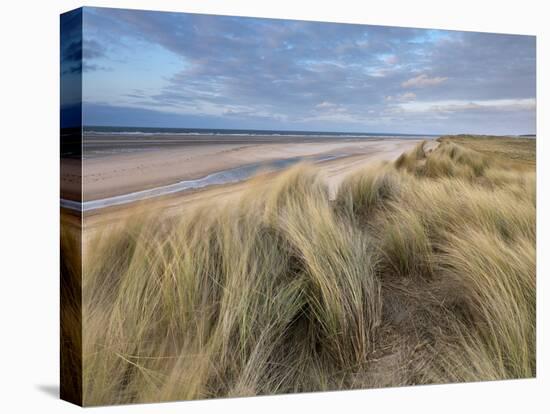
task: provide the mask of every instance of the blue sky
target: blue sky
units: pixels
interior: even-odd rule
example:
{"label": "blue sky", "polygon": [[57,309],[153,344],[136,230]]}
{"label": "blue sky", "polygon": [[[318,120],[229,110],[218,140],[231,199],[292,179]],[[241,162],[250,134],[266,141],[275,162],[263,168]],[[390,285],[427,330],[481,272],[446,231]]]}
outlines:
{"label": "blue sky", "polygon": [[96,8],[85,8],[83,15],[83,113],[85,125],[100,125],[208,128],[239,128],[413,133],[467,133],[522,134],[535,132],[535,37],[526,36],[297,21]]}

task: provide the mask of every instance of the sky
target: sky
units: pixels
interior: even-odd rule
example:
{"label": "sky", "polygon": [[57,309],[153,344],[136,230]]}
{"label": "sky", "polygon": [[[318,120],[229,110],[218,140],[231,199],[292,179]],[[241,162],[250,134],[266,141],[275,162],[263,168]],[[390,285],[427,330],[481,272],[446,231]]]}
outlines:
{"label": "sky", "polygon": [[80,127],[82,123],[82,14],[82,10],[78,9],[69,12],[62,15],[60,21],[61,32],[60,41],[61,59],[60,64],[61,80],[60,85],[61,117],[60,122],[62,127]]}
{"label": "sky", "polygon": [[298,130],[354,132],[524,134],[535,134],[536,92],[536,74],[535,37],[529,36],[267,19],[97,8],[85,8],[83,13],[82,82],[83,116],[85,125]]}

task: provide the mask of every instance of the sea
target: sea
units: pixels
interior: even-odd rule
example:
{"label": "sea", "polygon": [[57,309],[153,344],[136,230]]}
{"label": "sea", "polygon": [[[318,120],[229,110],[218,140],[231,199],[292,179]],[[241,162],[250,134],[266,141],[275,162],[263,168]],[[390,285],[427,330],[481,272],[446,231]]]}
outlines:
{"label": "sea", "polygon": [[139,136],[174,135],[207,136],[259,136],[322,137],[363,137],[367,138],[388,137],[410,138],[429,137],[437,137],[440,135],[426,134],[411,134],[380,132],[350,132],[328,131],[290,130],[237,129],[220,129],[198,128],[168,128],[146,127],[106,126],[84,126],[83,131],[85,136],[106,136],[113,135],[120,136],[122,135]]}

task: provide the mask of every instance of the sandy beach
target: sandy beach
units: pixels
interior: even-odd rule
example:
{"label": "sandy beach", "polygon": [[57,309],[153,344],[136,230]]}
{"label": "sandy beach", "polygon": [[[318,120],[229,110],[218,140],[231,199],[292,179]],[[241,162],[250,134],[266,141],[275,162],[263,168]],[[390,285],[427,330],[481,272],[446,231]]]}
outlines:
{"label": "sandy beach", "polygon": [[60,197],[63,199],[79,201],[81,200],[81,183],[82,179],[81,175],[82,163],[78,158],[66,158],[62,157],[60,161]]}
{"label": "sandy beach", "polygon": [[83,201],[95,200],[152,188],[184,180],[198,179],[213,173],[257,162],[265,162],[288,159],[295,157],[307,157],[332,156],[341,157],[338,163],[327,162],[336,175],[336,171],[346,171],[354,166],[359,167],[365,162],[375,159],[391,160],[414,145],[419,141],[410,139],[404,140],[395,139],[375,140],[340,140],[312,142],[277,142],[273,142],[232,143],[218,142],[156,148],[151,150],[115,154],[88,158],[83,161]]}
{"label": "sandy beach", "polygon": [[[337,156],[336,158],[314,163],[326,181],[332,197],[336,192],[339,184],[348,174],[378,162],[395,160],[400,154],[413,148],[421,139],[388,139],[366,140],[325,140],[317,142],[297,142],[241,143],[220,144],[212,143],[197,145],[177,146],[152,150],[92,157],[83,161],[83,200],[88,201],[153,188],[183,180],[200,178],[217,171],[235,168],[253,162],[264,162],[295,157],[303,157],[307,161],[308,157]],[[122,222],[134,212],[144,210],[159,212],[168,216],[178,213],[195,204],[215,199],[221,201],[238,195],[249,185],[246,181],[235,183],[211,186],[198,190],[186,191],[122,205],[103,208],[85,212],[83,225],[86,230],[100,228],[104,225]],[[270,175],[275,177],[275,173],[266,173],[268,183]]]}

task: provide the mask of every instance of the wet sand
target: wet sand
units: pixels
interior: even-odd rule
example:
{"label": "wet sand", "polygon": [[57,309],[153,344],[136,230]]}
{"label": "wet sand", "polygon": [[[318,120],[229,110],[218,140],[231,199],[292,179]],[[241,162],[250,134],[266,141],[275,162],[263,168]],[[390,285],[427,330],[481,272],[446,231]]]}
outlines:
{"label": "wet sand", "polygon": [[385,140],[342,139],[290,142],[286,136],[284,142],[263,142],[244,140],[229,143],[227,139],[222,139],[217,142],[210,140],[192,144],[163,146],[141,151],[93,156],[83,161],[83,197],[84,201],[101,199],[171,184],[179,181],[198,179],[213,173],[257,162],[266,162],[297,157],[337,156],[347,158],[357,155],[361,155],[367,158],[377,155],[384,159],[390,159],[416,144],[418,140],[383,139]]}
{"label": "wet sand", "polygon": [[[97,196],[127,193],[130,188],[139,190],[188,178],[197,178],[222,169],[231,168],[252,161],[259,161],[285,157],[339,154],[348,154],[338,158],[314,164],[325,180],[333,198],[341,181],[350,173],[382,161],[390,161],[396,159],[400,154],[413,148],[421,140],[409,139],[386,139],[376,140],[345,142],[288,143],[253,144],[203,145],[198,147],[161,149],[149,152],[105,156],[84,160],[84,199],[93,199]],[[171,216],[184,213],[186,209],[201,203],[213,201],[224,202],[238,196],[251,185],[247,180],[237,183],[213,186],[198,190],[187,191],[118,206],[114,206],[85,212],[83,225],[87,238],[106,225],[114,225],[124,223],[128,217],[135,213],[146,211],[155,215]],[[278,173],[268,173],[262,185],[269,185],[269,180]]]}

